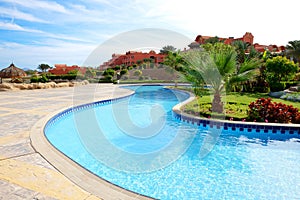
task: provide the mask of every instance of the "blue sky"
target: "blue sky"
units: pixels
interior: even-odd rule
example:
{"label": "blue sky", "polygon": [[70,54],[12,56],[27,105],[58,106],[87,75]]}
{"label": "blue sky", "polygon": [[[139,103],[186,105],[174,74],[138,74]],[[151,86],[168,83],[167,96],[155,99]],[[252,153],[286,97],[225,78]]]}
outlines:
{"label": "blue sky", "polygon": [[[36,69],[39,64],[46,63],[52,66],[57,63],[75,64],[82,65],[93,50],[107,40],[124,32],[145,28],[152,28],[172,30],[184,35],[194,40],[198,34],[225,37],[240,37],[247,31],[254,35],[254,42],[262,44],[270,44],[285,45],[292,40],[300,40],[300,32],[298,20],[298,12],[299,4],[297,0],[253,0],[249,1],[233,0],[184,0],[131,0],[13,0],[0,0],[0,69],[5,68],[13,61],[17,67]],[[99,55],[99,63],[110,58],[106,55]],[[123,53],[128,49],[115,53]]]}

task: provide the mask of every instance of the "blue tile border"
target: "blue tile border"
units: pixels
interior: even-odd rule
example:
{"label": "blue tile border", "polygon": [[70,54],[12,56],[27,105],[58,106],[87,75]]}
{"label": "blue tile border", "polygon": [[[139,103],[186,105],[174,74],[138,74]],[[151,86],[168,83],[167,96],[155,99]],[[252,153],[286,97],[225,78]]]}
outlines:
{"label": "blue tile border", "polygon": [[300,124],[283,124],[267,123],[245,122],[241,122],[222,120],[209,119],[197,117],[184,113],[183,113],[177,109],[173,109],[173,115],[176,119],[186,123],[195,124],[193,125],[197,124],[198,126],[214,128],[218,129],[222,128],[223,130],[242,131],[250,133],[260,133],[262,132],[268,134],[275,134],[291,136],[291,135],[295,137],[300,138]]}
{"label": "blue tile border", "polygon": [[44,128],[44,131],[48,128],[55,124],[57,121],[66,116],[70,114],[76,113],[91,107],[97,107],[102,105],[115,103],[121,100],[127,99],[128,98],[133,95],[135,94],[133,92],[132,94],[125,96],[112,99],[108,99],[94,102],[80,105],[69,108],[63,111],[58,113],[51,118],[46,124]]}

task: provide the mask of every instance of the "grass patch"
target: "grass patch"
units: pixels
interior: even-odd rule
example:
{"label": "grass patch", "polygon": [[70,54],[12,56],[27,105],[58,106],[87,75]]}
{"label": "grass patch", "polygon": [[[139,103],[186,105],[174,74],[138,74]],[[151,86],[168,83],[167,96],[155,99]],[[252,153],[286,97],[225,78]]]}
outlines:
{"label": "grass patch", "polygon": [[[255,101],[259,98],[263,97],[267,98],[269,97],[267,94],[263,93],[228,93],[225,98],[223,98],[226,103],[225,106],[226,119],[228,119],[232,118],[234,120],[240,121],[247,118],[248,116],[247,112],[248,112],[249,107],[248,106],[251,102]],[[202,97],[198,97],[193,101],[183,107],[182,110],[186,113],[191,114],[197,116],[206,117],[211,116],[211,104],[212,100],[210,95],[203,95]],[[293,105],[293,107],[298,108],[300,111],[300,103],[298,102],[293,102],[275,98],[271,98],[273,102],[279,102],[283,103],[287,105]]]}

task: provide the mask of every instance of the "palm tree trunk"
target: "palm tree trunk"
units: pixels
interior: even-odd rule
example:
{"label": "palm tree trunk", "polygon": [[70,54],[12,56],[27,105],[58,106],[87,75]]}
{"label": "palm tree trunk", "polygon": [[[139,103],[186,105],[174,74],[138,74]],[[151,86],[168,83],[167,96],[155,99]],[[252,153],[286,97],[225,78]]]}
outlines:
{"label": "palm tree trunk", "polygon": [[212,112],[221,113],[223,113],[223,102],[221,100],[221,96],[219,92],[216,92],[214,95],[214,96],[212,104]]}

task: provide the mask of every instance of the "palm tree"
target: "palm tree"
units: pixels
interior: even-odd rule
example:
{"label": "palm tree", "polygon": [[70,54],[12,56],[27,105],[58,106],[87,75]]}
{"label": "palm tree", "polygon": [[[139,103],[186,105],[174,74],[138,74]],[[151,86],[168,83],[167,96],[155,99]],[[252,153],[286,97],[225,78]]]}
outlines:
{"label": "palm tree", "polygon": [[230,91],[235,88],[238,87],[242,88],[244,86],[246,87],[251,85],[250,83],[253,79],[255,75],[259,72],[257,68],[259,67],[261,63],[261,59],[258,59],[259,55],[259,52],[255,50],[255,48],[248,43],[246,43],[240,40],[233,41],[233,45],[237,54],[237,63],[235,73],[230,77],[228,81],[227,87],[226,89]]}
{"label": "palm tree", "polygon": [[243,83],[247,82],[254,81],[254,78],[259,75],[259,66],[261,65],[262,61],[262,60],[255,58],[250,58],[252,59],[247,59],[242,63],[238,65],[235,72],[230,76],[226,85],[226,90],[229,91],[236,91],[236,88],[242,88],[243,86],[242,82]]}
{"label": "palm tree", "polygon": [[287,51],[286,52],[287,55],[292,57],[292,58],[296,60],[296,62],[300,62],[300,40],[295,40],[293,41],[289,41],[287,46],[286,47]]}
{"label": "palm tree", "polygon": [[236,68],[236,53],[234,49],[222,43],[216,43],[211,50],[207,52],[194,50],[184,53],[183,56],[187,64],[184,76],[194,76],[195,80],[196,79],[201,76],[205,83],[212,86],[213,91],[212,112],[223,113],[223,103],[221,98],[222,94],[225,90],[225,85],[230,76],[233,74]]}
{"label": "palm tree", "polygon": [[238,63],[243,63],[245,61],[246,57],[246,53],[250,46],[250,44],[248,43],[246,43],[240,40],[237,40],[233,42],[233,46],[234,46],[237,53],[237,59]]}

